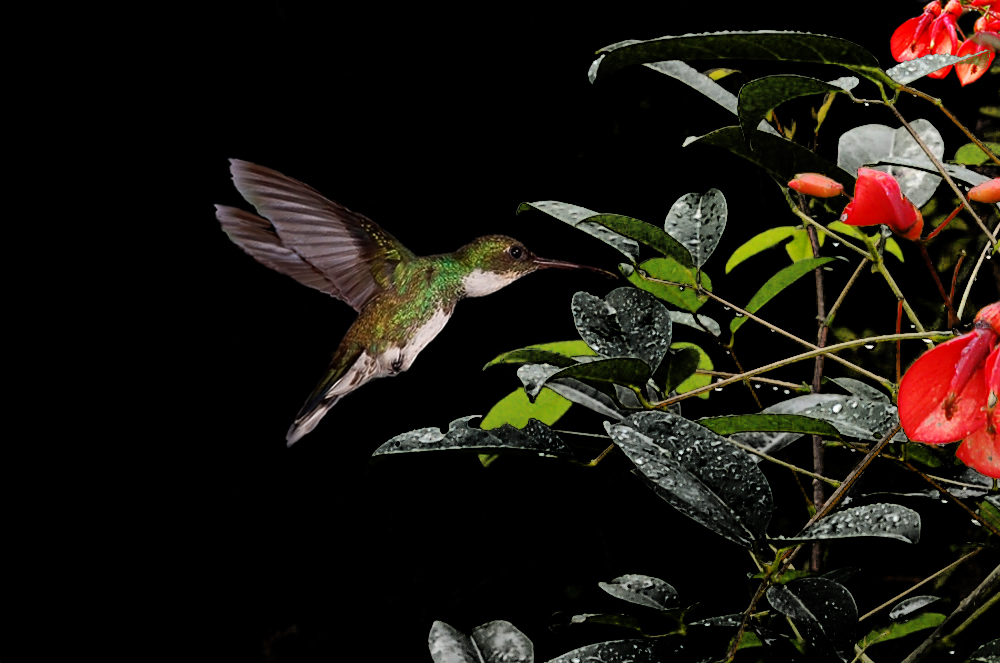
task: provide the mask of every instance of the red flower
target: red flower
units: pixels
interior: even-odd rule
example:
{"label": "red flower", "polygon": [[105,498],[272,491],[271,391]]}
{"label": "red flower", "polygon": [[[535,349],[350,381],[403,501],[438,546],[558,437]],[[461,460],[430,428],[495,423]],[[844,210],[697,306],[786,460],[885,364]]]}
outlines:
{"label": "red flower", "polygon": [[919,16],[908,20],[895,30],[890,40],[891,53],[896,61],[901,62],[915,59],[929,53],[931,34],[929,29],[932,23],[941,13],[941,8],[938,2],[935,0],[924,7],[923,13]]}
{"label": "red flower", "polygon": [[1000,203],[1000,178],[996,178],[972,188],[968,193],[968,199],[984,203]]}
{"label": "red flower", "polygon": [[908,239],[914,240],[920,237],[923,222],[921,212],[901,192],[898,182],[888,173],[866,168],[859,168],[854,198],[845,208],[840,220],[848,225],[863,226],[886,224],[895,232]]}
{"label": "red flower", "polygon": [[994,478],[1000,478],[1000,436],[996,433],[1000,427],[1000,409],[997,405],[1000,381],[1000,301],[983,308],[977,315],[973,331],[943,344],[925,353],[908,370],[901,381],[898,400],[899,414],[904,431],[911,441],[932,444],[943,444],[965,439],[955,456],[978,472]]}
{"label": "red flower", "polygon": [[827,198],[841,195],[844,191],[843,185],[836,181],[828,177],[815,173],[801,173],[796,175],[794,179],[788,183],[789,187],[801,193],[816,197]]}

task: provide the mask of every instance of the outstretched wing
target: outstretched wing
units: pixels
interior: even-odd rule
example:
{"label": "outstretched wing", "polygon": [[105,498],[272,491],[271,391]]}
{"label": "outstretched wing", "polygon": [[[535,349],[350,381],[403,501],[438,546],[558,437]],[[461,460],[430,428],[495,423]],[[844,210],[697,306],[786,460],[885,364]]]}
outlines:
{"label": "outstretched wing", "polygon": [[386,285],[395,265],[414,256],[394,238],[370,220],[324,197],[311,187],[270,169],[236,159],[230,159],[230,171],[238,191],[270,224],[265,228],[264,220],[250,214],[234,215],[231,208],[217,208],[217,216],[234,242],[263,264],[343,300],[358,311]]}

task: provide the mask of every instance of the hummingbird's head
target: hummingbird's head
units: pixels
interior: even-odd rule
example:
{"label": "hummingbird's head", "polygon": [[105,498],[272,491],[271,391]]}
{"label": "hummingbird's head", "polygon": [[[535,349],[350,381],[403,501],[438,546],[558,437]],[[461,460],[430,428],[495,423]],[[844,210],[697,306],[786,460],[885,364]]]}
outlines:
{"label": "hummingbird's head", "polygon": [[493,293],[525,275],[542,268],[587,269],[598,271],[616,278],[614,275],[599,269],[567,262],[545,259],[535,255],[516,239],[500,235],[490,235],[478,238],[457,251],[456,256],[469,270],[463,278],[463,284],[466,296],[477,297]]}

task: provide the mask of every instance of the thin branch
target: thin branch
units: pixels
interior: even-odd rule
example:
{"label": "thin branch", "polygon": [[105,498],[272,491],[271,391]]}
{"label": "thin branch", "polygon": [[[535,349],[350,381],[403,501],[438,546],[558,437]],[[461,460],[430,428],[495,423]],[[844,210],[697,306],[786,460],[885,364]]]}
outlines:
{"label": "thin branch", "polygon": [[[982,251],[978,260],[969,279],[957,312],[957,315],[960,320],[969,295],[971,291],[972,285],[976,280],[978,272],[992,247],[988,243]],[[1000,223],[998,223],[995,232],[1000,230]]]}
{"label": "thin branch", "polygon": [[862,272],[865,266],[871,262],[865,257],[858,266],[841,292],[834,304],[831,308],[824,322],[825,326],[830,326],[834,318],[835,314],[845,299],[848,292],[854,284]]}
{"label": "thin branch", "polygon": [[920,476],[937,490],[945,497],[955,503],[964,510],[977,522],[995,535],[1000,536],[1000,532],[990,523],[972,510],[963,502],[939,485],[930,477],[924,473],[907,461],[903,461],[903,465]]}
{"label": "thin branch", "polygon": [[970,131],[943,105],[942,101],[914,88],[903,85],[900,90],[929,101],[940,109],[950,120],[996,164],[1000,166],[1000,158],[990,150],[988,146],[986,145]]}
{"label": "thin branch", "polygon": [[[752,381],[776,386],[805,393],[811,393],[811,388],[803,384],[799,384],[785,381],[767,378],[755,377]],[[701,369],[696,369],[696,374],[728,378],[739,374],[730,372]],[[603,434],[599,436],[605,437]]]}
{"label": "thin branch", "polygon": [[753,376],[768,372],[786,365],[813,358],[821,354],[831,354],[841,350],[864,345],[898,340],[916,340],[929,339],[942,336],[947,337],[952,336],[951,332],[913,332],[909,333],[884,335],[853,340],[817,349],[791,357],[754,369],[743,374],[692,390],[672,398],[651,404],[655,407],[664,407],[680,401],[717,388],[721,388]]}
{"label": "thin branch", "polygon": [[957,321],[952,301],[939,276],[932,262],[926,247],[922,242],[917,242],[917,245],[924,261],[937,287],[946,307],[948,314],[948,326],[953,327]]}
{"label": "thin branch", "polygon": [[873,609],[859,618],[859,622],[867,618],[872,616],[881,610],[896,603],[922,586],[963,562],[978,554],[983,549],[977,548],[918,583]]}
{"label": "thin branch", "polygon": [[[796,336],[766,321],[707,290],[701,290],[702,293],[720,303],[724,306],[728,306],[739,314],[764,326],[810,349],[819,349],[818,346]],[[880,383],[890,389],[893,383],[847,360],[833,355],[832,359],[853,370]],[[691,284],[686,284],[659,279],[647,276],[640,276],[646,281],[689,288]]]}
{"label": "thin branch", "polygon": [[792,471],[803,474],[836,487],[840,485],[840,482],[820,475],[801,468],[776,458],[760,451],[751,446],[742,444],[731,439],[727,438],[729,443],[746,451],[759,456],[764,459],[792,470]]}
{"label": "thin branch", "polygon": [[963,193],[937,158],[923,141],[918,134],[909,124],[894,105],[888,105],[898,119],[924,151],[941,175],[959,198],[977,223],[983,231],[990,238],[992,245],[997,246],[997,238],[988,228],[972,207]]}

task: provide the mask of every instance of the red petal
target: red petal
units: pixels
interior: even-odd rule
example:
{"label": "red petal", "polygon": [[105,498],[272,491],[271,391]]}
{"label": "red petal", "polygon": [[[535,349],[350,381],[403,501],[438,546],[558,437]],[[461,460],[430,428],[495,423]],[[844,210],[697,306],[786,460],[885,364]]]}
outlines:
{"label": "red petal", "polygon": [[[1000,336],[1000,301],[999,301],[982,308],[974,318],[975,323],[986,323],[993,331],[996,335]],[[996,179],[992,181],[1000,184],[1000,179]]]}
{"label": "red petal", "polygon": [[962,57],[975,53],[985,51],[989,51],[988,59],[984,62],[974,62],[960,63],[955,65],[956,74],[960,80],[962,87],[977,80],[988,70],[993,61],[995,55],[992,51],[982,44],[971,39],[963,42],[956,55]]}
{"label": "red petal", "polygon": [[848,225],[863,226],[886,224],[895,231],[904,234],[912,231],[914,225],[919,223],[922,228],[922,219],[919,212],[912,203],[903,197],[897,181],[888,173],[866,168],[859,168],[854,198],[845,208],[840,220]]}
{"label": "red petal", "polygon": [[980,336],[974,332],[945,343],[925,353],[908,370],[901,381],[898,399],[899,416],[907,437],[912,441],[934,444],[942,444],[959,440],[976,430],[985,427],[986,416],[982,408],[986,404],[987,394],[984,365],[980,365],[971,375],[953,403],[953,416],[947,419],[944,406],[963,350]]}
{"label": "red petal", "polygon": [[[998,449],[998,436],[990,434],[984,427],[968,436],[959,447],[955,456],[968,466],[980,473],[993,478],[1000,478],[1000,449]],[[1000,411],[1000,407],[994,411],[994,420],[996,420],[996,413]]]}
{"label": "red petal", "polygon": [[890,39],[890,47],[891,53],[896,61],[901,62],[914,59],[919,56],[912,50],[915,45],[915,37],[917,28],[923,17],[919,16],[906,21],[895,30]]}

